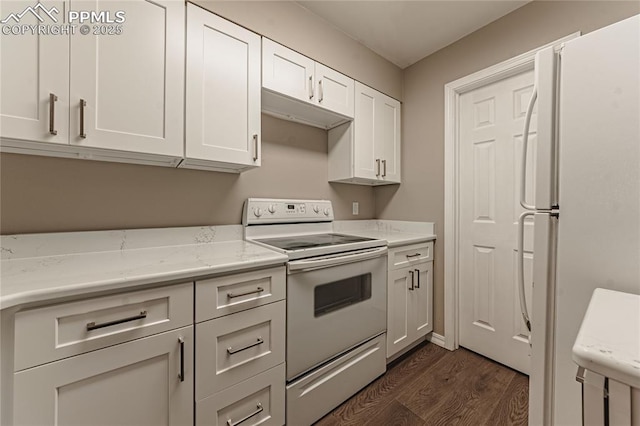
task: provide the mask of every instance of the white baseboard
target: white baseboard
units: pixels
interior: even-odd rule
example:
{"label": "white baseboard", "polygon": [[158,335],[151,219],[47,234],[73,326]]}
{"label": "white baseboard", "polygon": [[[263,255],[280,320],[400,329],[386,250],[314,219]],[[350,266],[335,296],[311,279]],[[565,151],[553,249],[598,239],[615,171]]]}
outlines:
{"label": "white baseboard", "polygon": [[431,335],[427,337],[429,341],[441,347],[446,348],[445,345],[445,340],[444,336],[441,335],[436,333],[431,333]]}

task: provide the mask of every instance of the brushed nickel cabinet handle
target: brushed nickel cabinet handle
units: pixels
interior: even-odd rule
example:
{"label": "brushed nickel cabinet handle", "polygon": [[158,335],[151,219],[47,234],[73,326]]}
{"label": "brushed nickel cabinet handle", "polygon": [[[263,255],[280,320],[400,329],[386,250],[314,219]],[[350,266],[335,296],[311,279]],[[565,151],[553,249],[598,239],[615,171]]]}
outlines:
{"label": "brushed nickel cabinet handle", "polygon": [[258,160],[259,156],[258,151],[259,150],[258,143],[258,134],[254,134],[252,138],[253,139],[254,151],[253,160],[254,162]]}
{"label": "brushed nickel cabinet handle", "polygon": [[227,294],[227,298],[231,299],[256,293],[260,293],[264,291],[264,288],[260,287],[257,287],[256,290],[253,290],[241,293],[229,293]]}
{"label": "brushed nickel cabinet handle", "polygon": [[85,100],[84,99],[80,99],[80,132],[79,136],[82,138],[86,138],[87,136],[85,132],[84,111],[85,108],[87,104]]}
{"label": "brushed nickel cabinet handle", "polygon": [[111,326],[133,321],[146,318],[147,316],[147,311],[141,311],[139,315],[132,316],[116,320],[106,322],[97,324],[94,322],[90,322],[86,324],[87,331],[90,331]]}
{"label": "brushed nickel cabinet handle", "polygon": [[320,103],[322,102],[324,97],[323,94],[324,92],[322,82],[323,84],[323,80],[319,80],[318,84],[319,88],[319,97],[318,102]]}
{"label": "brushed nickel cabinet handle", "polygon": [[257,407],[256,411],[253,412],[242,418],[236,422],[235,423],[230,419],[227,420],[227,426],[237,426],[254,416],[262,412],[263,408],[261,403],[257,403]]}
{"label": "brushed nickel cabinet handle", "polygon": [[50,92],[49,99],[49,133],[52,135],[57,135],[57,131],[55,128],[55,103],[58,99],[58,98],[55,94],[51,93]]}
{"label": "brushed nickel cabinet handle", "polygon": [[380,159],[376,159],[377,169],[376,177],[379,177],[380,175]]}
{"label": "brushed nickel cabinet handle", "polygon": [[383,168],[383,170],[382,177],[386,177],[387,171],[387,165],[386,167],[387,160],[385,159],[386,160],[382,160]]}
{"label": "brushed nickel cabinet handle", "polygon": [[417,277],[416,284],[415,288],[418,289],[420,288],[420,273],[419,269],[415,269],[414,271],[415,271]]}
{"label": "brushed nickel cabinet handle", "polygon": [[180,347],[180,371],[178,377],[180,381],[180,382],[184,382],[185,378],[184,367],[184,358],[185,360],[184,353],[184,338],[179,336],[178,340]]}
{"label": "brushed nickel cabinet handle", "polygon": [[408,289],[413,291],[415,289],[414,284],[414,271],[409,271],[409,272],[411,275],[411,287]]}
{"label": "brushed nickel cabinet handle", "polygon": [[310,76],[309,77],[309,99],[313,99],[314,95],[314,90],[313,75],[312,75]]}
{"label": "brushed nickel cabinet handle", "polygon": [[258,337],[256,342],[248,344],[244,346],[235,349],[232,347],[228,347],[227,350],[228,354],[230,355],[246,350],[264,343],[264,340],[260,337]]}

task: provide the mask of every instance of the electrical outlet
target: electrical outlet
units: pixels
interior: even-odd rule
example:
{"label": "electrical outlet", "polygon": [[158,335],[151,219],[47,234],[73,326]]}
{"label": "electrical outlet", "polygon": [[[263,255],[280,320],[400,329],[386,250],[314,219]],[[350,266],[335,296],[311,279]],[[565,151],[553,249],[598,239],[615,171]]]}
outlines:
{"label": "electrical outlet", "polygon": [[352,214],[354,215],[358,215],[359,213],[359,202],[355,201],[352,204]]}

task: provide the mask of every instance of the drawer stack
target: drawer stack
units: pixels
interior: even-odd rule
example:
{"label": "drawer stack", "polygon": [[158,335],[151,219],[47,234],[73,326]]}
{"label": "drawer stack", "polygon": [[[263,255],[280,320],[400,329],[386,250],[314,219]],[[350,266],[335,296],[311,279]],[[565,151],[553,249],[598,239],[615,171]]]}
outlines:
{"label": "drawer stack", "polygon": [[197,375],[195,390],[196,412],[196,425],[275,425],[282,426],[285,422],[285,307],[286,278],[284,266],[195,282],[195,292],[196,322],[195,331],[197,342],[195,360]]}

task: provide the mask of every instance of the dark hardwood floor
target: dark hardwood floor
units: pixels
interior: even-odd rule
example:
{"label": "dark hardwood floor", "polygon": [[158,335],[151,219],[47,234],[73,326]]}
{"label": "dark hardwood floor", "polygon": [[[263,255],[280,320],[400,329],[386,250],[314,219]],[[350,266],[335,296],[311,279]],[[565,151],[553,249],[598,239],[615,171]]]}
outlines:
{"label": "dark hardwood floor", "polygon": [[315,426],[360,425],[515,425],[527,425],[528,415],[528,377],[509,368],[462,348],[452,352],[427,342],[417,348],[405,357],[390,365],[386,374],[382,376],[317,422]]}

